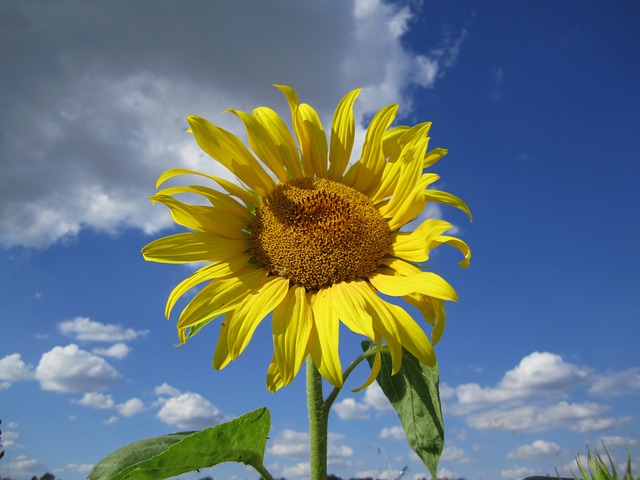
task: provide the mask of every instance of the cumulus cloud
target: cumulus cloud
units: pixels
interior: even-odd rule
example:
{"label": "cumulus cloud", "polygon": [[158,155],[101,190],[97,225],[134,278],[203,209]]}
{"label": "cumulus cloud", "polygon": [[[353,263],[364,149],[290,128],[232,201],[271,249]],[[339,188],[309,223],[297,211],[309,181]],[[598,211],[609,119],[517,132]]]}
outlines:
{"label": "cumulus cloud", "polygon": [[118,371],[102,358],[81,349],[76,344],[70,344],[64,347],[58,346],[43,354],[35,371],[35,376],[43,389],[60,392],[90,392],[112,388],[122,383],[122,377]]}
{"label": "cumulus cloud", "polygon": [[0,386],[4,386],[4,388],[9,388],[12,383],[31,380],[35,377],[31,366],[28,366],[22,359],[20,353],[15,353],[6,356],[0,359]]}
{"label": "cumulus cloud", "polygon": [[221,411],[198,393],[187,392],[165,400],[157,415],[160,420],[168,424],[185,429],[199,429],[216,425],[226,420]]}
{"label": "cumulus cloud", "polygon": [[589,369],[571,364],[564,361],[561,356],[547,352],[535,352],[523,358],[515,368],[507,372],[499,383],[494,387],[482,387],[476,383],[472,383],[458,386],[455,391],[459,406],[464,410],[470,410],[494,404],[535,397],[541,397],[563,393],[585,382],[589,374]]}
{"label": "cumulus cloud", "polygon": [[341,420],[349,420],[353,419],[364,420],[369,419],[371,410],[381,413],[392,412],[393,408],[389,401],[386,397],[377,383],[374,383],[366,389],[364,394],[363,401],[359,402],[353,398],[346,398],[332,406]]}
{"label": "cumulus cloud", "polygon": [[112,357],[120,360],[126,357],[131,351],[130,347],[124,343],[118,343],[106,348],[94,348],[91,352],[97,355]]}
{"label": "cumulus cloud", "polygon": [[104,394],[97,392],[86,392],[80,400],[73,400],[73,403],[97,409],[112,410],[117,410],[122,416],[130,417],[145,411],[145,404],[138,398],[134,397],[121,404],[117,404],[113,399],[112,395]]}
{"label": "cumulus cloud", "polygon": [[154,393],[158,396],[165,396],[174,397],[180,395],[181,391],[173,387],[165,382],[161,385],[154,388]]}
{"label": "cumulus cloud", "polygon": [[619,418],[609,418],[602,416],[609,410],[606,406],[590,402],[578,403],[571,403],[563,401],[551,405],[545,404],[538,405],[530,404],[509,408],[493,409],[468,416],[466,420],[471,427],[482,430],[492,429],[506,431],[543,431],[558,428],[565,428],[582,433],[601,430],[624,424],[631,420],[627,417]]}
{"label": "cumulus cloud", "polygon": [[[327,119],[342,94],[357,86],[365,87],[357,114],[359,122],[381,104],[400,101],[410,108],[407,93],[413,85],[430,89],[454,63],[467,32],[445,35],[440,43],[424,53],[411,51],[403,40],[414,14],[410,7],[386,4],[380,0],[266,3],[260,0],[217,4],[200,0],[186,4],[170,2],[159,4],[151,11],[137,8],[125,0],[90,5],[78,0],[63,0],[54,4],[43,3],[36,10],[28,3],[16,2],[2,12],[12,30],[0,47],[4,72],[0,80],[0,132],[0,157],[4,159],[0,190],[0,245],[43,248],[76,235],[83,227],[114,234],[130,226],[151,234],[171,224],[170,216],[160,208],[152,208],[148,200],[156,177],[168,167],[202,167],[205,160],[186,131],[185,115],[197,112],[241,134],[241,124],[220,113],[231,107],[247,110],[264,103],[287,106],[271,84],[284,82],[298,88],[304,100],[319,106],[320,117]],[[207,161],[209,173],[226,176],[225,171]]]}
{"label": "cumulus cloud", "polygon": [[[269,453],[278,456],[307,458],[309,454],[309,434],[306,432],[299,432],[289,429],[284,429],[273,439],[272,444],[269,448]],[[354,452],[351,447],[343,443],[344,436],[339,434],[329,433],[327,449],[328,464],[333,466],[340,465],[344,465],[344,459],[352,457]]]}
{"label": "cumulus cloud", "polygon": [[640,367],[636,367],[620,372],[611,372],[605,375],[598,375],[594,378],[591,386],[588,392],[594,395],[601,395],[612,396],[640,394]]}
{"label": "cumulus cloud", "polygon": [[507,458],[512,459],[526,459],[547,458],[551,457],[564,456],[566,453],[560,446],[553,442],[540,439],[533,442],[531,444],[519,446],[507,454]]}
{"label": "cumulus cloud", "polygon": [[406,435],[403,428],[400,426],[395,426],[393,427],[384,427],[379,434],[379,438],[384,439],[390,439],[396,441],[406,441]]}
{"label": "cumulus cloud", "polygon": [[[139,331],[129,328],[125,329],[122,325],[112,324],[104,324],[90,319],[86,317],[76,317],[76,318],[58,323],[58,329],[63,334],[72,337],[78,341],[109,342],[115,342],[130,341],[148,334],[149,330]],[[122,354],[124,350],[122,346],[114,345],[112,353],[118,354]]]}

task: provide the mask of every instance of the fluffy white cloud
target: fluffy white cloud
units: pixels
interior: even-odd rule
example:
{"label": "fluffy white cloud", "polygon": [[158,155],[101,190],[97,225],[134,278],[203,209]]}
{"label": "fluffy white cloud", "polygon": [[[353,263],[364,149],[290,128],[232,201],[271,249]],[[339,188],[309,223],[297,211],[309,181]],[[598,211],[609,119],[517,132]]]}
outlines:
{"label": "fluffy white cloud", "polygon": [[130,347],[124,343],[117,343],[107,348],[94,348],[91,352],[97,355],[112,357],[120,360],[126,357],[131,351]]}
{"label": "fluffy white cloud", "polygon": [[384,439],[390,439],[396,441],[406,441],[406,435],[403,428],[400,426],[394,426],[392,427],[384,427],[379,434],[379,438]]}
{"label": "fluffy white cloud", "polygon": [[224,417],[220,410],[199,394],[191,392],[187,392],[166,400],[157,414],[158,418],[165,423],[173,425],[179,428],[190,429],[199,429],[216,425],[224,421]]}
{"label": "fluffy white cloud", "polygon": [[[148,334],[149,330],[139,331],[130,328],[126,329],[120,325],[112,324],[104,324],[85,317],[77,317],[71,320],[67,320],[59,323],[58,328],[61,333],[65,335],[70,336],[79,341],[110,342],[116,342],[129,341]],[[116,354],[122,354],[123,349],[114,345]]]}
{"label": "fluffy white cloud", "polygon": [[552,405],[543,404],[537,405],[530,404],[509,408],[494,409],[467,416],[466,421],[470,426],[481,430],[492,429],[507,431],[543,431],[558,428],[566,428],[583,433],[613,427],[627,422],[631,419],[625,417],[616,419],[603,416],[608,409],[606,406],[594,403],[571,403],[563,401]]}
{"label": "fluffy white cloud", "polygon": [[373,410],[379,413],[393,412],[393,408],[389,401],[386,397],[377,383],[372,383],[365,391],[362,404],[353,398],[346,398],[332,406],[341,420],[348,420],[352,419],[365,420],[370,418],[370,411]]}
{"label": "fluffy white cloud", "polygon": [[35,372],[35,376],[43,389],[60,392],[90,392],[112,388],[120,384],[122,380],[120,373],[102,358],[81,349],[76,344],[71,344],[64,347],[58,346],[43,354]]}
{"label": "fluffy white cloud", "polygon": [[[269,453],[277,456],[298,457],[308,457],[309,453],[309,434],[305,432],[299,432],[289,429],[283,429],[273,441],[269,449]],[[343,444],[344,436],[337,434],[329,433],[327,449],[328,464],[333,465],[341,464],[341,459],[349,458],[353,456],[353,449],[347,445]]]}
{"label": "fluffy white cloud", "polygon": [[5,385],[5,388],[10,388],[11,383],[31,380],[35,377],[31,366],[28,366],[22,359],[20,353],[15,353],[6,356],[0,359],[0,385]]}
{"label": "fluffy white cloud", "polygon": [[80,400],[74,400],[73,402],[81,405],[99,409],[111,409],[115,407],[115,403],[111,395],[104,394],[97,392],[86,392]]}
{"label": "fluffy white cloud", "polygon": [[269,449],[269,452],[274,455],[281,456],[307,456],[309,452],[309,433],[297,432],[290,429],[284,429],[274,440],[272,445]]}
{"label": "fluffy white cloud", "polygon": [[136,415],[143,412],[146,408],[144,402],[138,398],[134,397],[125,402],[117,405],[117,409],[120,414],[124,416],[129,417]]}
{"label": "fluffy white cloud", "polygon": [[553,442],[540,439],[533,442],[531,444],[519,446],[507,454],[507,458],[512,459],[524,459],[545,458],[564,455],[565,453],[560,446]]}
{"label": "fluffy white cloud", "polygon": [[133,416],[142,412],[145,410],[145,404],[138,398],[134,397],[121,404],[116,404],[111,395],[99,393],[100,392],[86,392],[80,400],[74,400],[73,403],[98,409],[113,410],[117,410],[122,415],[128,417]]}
{"label": "fluffy white cloud", "polygon": [[640,393],[640,367],[636,367],[620,372],[611,372],[605,375],[598,375],[594,378],[591,386],[588,392],[594,395],[599,395],[612,396],[636,394]]}
{"label": "fluffy white cloud", "polygon": [[502,478],[523,478],[526,476],[530,476],[536,474],[536,469],[529,467],[513,467],[511,468],[507,468],[500,471]]}
{"label": "fluffy white cloud", "polygon": [[459,406],[465,409],[472,409],[479,408],[493,404],[528,398],[558,394],[569,390],[586,381],[589,370],[566,362],[558,355],[547,352],[535,352],[523,358],[515,368],[507,372],[499,383],[494,387],[488,387],[484,388],[474,383],[461,385],[456,388],[456,394]]}
{"label": "fluffy white cloud", "polygon": [[362,420],[370,419],[369,406],[359,403],[353,398],[345,398],[345,399],[334,404],[332,408],[338,415],[341,420],[351,420],[355,419]]}
{"label": "fluffy white cloud", "polygon": [[[407,108],[406,93],[413,86],[429,88],[452,66],[467,33],[445,36],[440,44],[425,52],[411,52],[403,41],[414,14],[410,7],[391,5],[378,0],[267,3],[260,0],[217,3],[198,1],[189,8],[180,3],[159,4],[151,11],[136,8],[124,0],[90,6],[79,0],[66,0],[61,5],[45,4],[35,10],[18,1],[12,12],[15,34],[0,45],[4,73],[0,79],[0,131],[4,132],[0,155],[5,160],[0,198],[0,245],[45,247],[87,228],[113,233],[132,226],[151,234],[172,223],[166,211],[151,206],[147,199],[158,174],[168,167],[200,167],[204,158],[186,132],[185,115],[195,112],[241,133],[241,124],[221,112],[230,107],[247,110],[259,105],[279,103],[285,113],[286,105],[271,83],[287,83],[299,89],[303,100],[318,106],[320,118],[328,119],[340,96],[356,86],[365,87],[358,109],[358,120],[382,104],[401,101]],[[208,166],[208,173],[226,175],[220,168]],[[189,42],[175,42],[174,38],[189,38]]]}
{"label": "fluffy white cloud", "polygon": [[303,477],[301,476],[308,477],[310,474],[310,464],[307,462],[301,462],[294,465],[291,465],[283,468],[282,472],[283,476],[288,477]]}
{"label": "fluffy white cloud", "polygon": [[161,385],[154,388],[154,393],[158,396],[167,396],[174,397],[180,395],[181,391],[171,386],[165,382]]}

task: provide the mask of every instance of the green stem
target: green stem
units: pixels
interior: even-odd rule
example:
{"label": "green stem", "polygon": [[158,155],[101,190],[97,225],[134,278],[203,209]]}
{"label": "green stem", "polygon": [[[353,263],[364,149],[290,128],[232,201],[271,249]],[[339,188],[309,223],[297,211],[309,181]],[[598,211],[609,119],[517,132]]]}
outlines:
{"label": "green stem", "polygon": [[260,473],[262,479],[265,480],[274,480],[273,476],[270,473],[264,466],[264,465],[261,464],[258,466],[253,467]]}
{"label": "green stem", "polygon": [[307,390],[310,433],[310,458],[311,480],[326,480],[327,474],[327,448],[328,426],[328,411],[325,407],[322,390],[322,378],[311,357],[309,356],[306,361]]}
{"label": "green stem", "polygon": [[[357,366],[361,362],[368,357],[375,354],[375,349],[366,352],[362,354],[355,360],[351,364],[345,371],[343,375],[343,381],[345,382],[351,373]],[[335,387],[329,395],[324,403],[324,408],[327,413],[327,417],[333,403],[341,390],[341,387]]]}

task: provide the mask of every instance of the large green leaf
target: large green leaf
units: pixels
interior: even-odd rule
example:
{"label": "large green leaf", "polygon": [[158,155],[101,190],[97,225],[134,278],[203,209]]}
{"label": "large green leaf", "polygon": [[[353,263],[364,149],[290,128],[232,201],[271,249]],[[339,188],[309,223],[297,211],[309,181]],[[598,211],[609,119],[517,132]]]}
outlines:
{"label": "large green leaf", "polygon": [[[408,351],[403,350],[401,370],[395,375],[391,375],[392,370],[391,357],[388,350],[385,346],[381,351],[382,365],[376,380],[398,414],[410,446],[423,461],[429,470],[433,478],[437,478],[436,474],[438,463],[444,444],[444,428],[439,391],[439,373],[438,366],[430,367],[423,364]],[[374,342],[363,342],[363,349],[367,351],[376,347]],[[366,358],[371,366],[373,362],[373,355]]]}
{"label": "large green leaf", "polygon": [[179,433],[145,439],[128,445],[113,452],[96,465],[87,480],[159,480],[172,477],[183,473],[213,466],[219,463],[233,461],[248,464],[259,470],[263,469],[264,452],[270,428],[270,414],[266,408],[261,408],[226,423],[199,431]]}

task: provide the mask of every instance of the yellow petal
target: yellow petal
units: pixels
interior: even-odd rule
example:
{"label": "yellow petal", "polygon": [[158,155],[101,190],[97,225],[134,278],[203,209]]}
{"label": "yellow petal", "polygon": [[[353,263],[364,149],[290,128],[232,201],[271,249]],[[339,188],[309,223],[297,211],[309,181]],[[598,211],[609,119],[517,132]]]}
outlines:
{"label": "yellow petal", "polygon": [[223,261],[248,251],[250,247],[248,241],[225,238],[211,233],[195,232],[185,232],[161,238],[150,243],[141,249],[145,260],[166,263],[185,263],[206,261],[211,262]]}
{"label": "yellow petal", "polygon": [[402,351],[401,338],[394,319],[384,301],[379,298],[371,286],[365,282],[359,282],[355,284],[366,302],[367,308],[367,312],[372,316],[374,330],[381,336],[388,346],[392,360],[392,375],[395,375],[400,369],[402,362]]}
{"label": "yellow petal", "polygon": [[366,308],[363,297],[358,294],[357,288],[350,282],[342,282],[333,285],[327,288],[331,304],[335,313],[339,318],[348,328],[354,332],[365,336],[371,339],[375,338],[371,316],[366,312]]}
{"label": "yellow petal", "polygon": [[[371,197],[373,202],[377,203],[385,198],[399,194],[405,195],[407,193],[397,188],[398,183],[401,179],[401,175],[405,175],[403,182],[410,180],[410,189],[414,188],[420,175],[422,162],[422,152],[425,150],[429,140],[427,134],[432,123],[426,122],[407,129],[401,129],[397,134],[399,137],[394,145],[382,147],[389,151],[393,156],[386,165],[381,178],[374,193]],[[407,165],[415,161],[415,164],[409,172],[406,171]],[[403,200],[399,197],[396,202]],[[392,215],[384,215],[388,218]]]}
{"label": "yellow petal", "polygon": [[246,207],[240,203],[228,194],[218,191],[209,187],[194,185],[189,186],[181,186],[165,188],[157,192],[154,196],[168,196],[186,193],[191,193],[203,196],[220,212],[230,215],[235,215],[242,218],[249,218],[249,212]]}
{"label": "yellow petal", "polygon": [[311,301],[314,327],[311,334],[312,339],[311,346],[311,353],[313,360],[321,375],[336,387],[342,387],[343,381],[341,362],[339,354],[339,319],[332,307],[328,287],[319,291],[311,297]]}
{"label": "yellow petal", "polygon": [[330,180],[338,181],[342,176],[347,165],[350,159],[355,135],[355,124],[353,112],[353,104],[362,89],[356,89],[345,95],[338,105],[335,111],[332,124],[329,159],[330,159],[329,176]]}
{"label": "yellow petal", "polygon": [[343,182],[348,185],[370,196],[374,195],[378,188],[385,168],[386,162],[383,150],[383,137],[385,132],[394,119],[399,105],[389,105],[378,111],[371,121],[369,125],[363,146],[362,155],[358,162],[352,165],[346,174]]}
{"label": "yellow petal", "polygon": [[156,182],[156,188],[166,181],[178,175],[192,175],[201,176],[212,180],[216,182],[230,194],[240,199],[248,206],[255,206],[258,199],[251,194],[251,193],[229,181],[224,179],[193,170],[178,168],[174,168],[163,172]]}
{"label": "yellow petal", "polygon": [[438,343],[443,334],[446,322],[446,313],[443,300],[420,294],[411,294],[403,298],[409,303],[419,309],[427,322],[434,326],[432,334],[432,339],[433,345]]}
{"label": "yellow petal", "polygon": [[274,355],[272,359],[268,368],[267,374],[266,385],[268,390],[272,393],[274,393],[285,385],[283,381],[277,366]]}
{"label": "yellow petal", "polygon": [[448,150],[443,148],[436,148],[428,152],[427,152],[424,159],[423,168],[427,168],[433,165],[448,153]]}
{"label": "yellow petal", "polygon": [[468,207],[465,202],[458,197],[450,193],[436,190],[429,189],[425,191],[425,198],[427,202],[433,201],[453,206],[463,211],[468,215],[470,220],[472,220],[472,215]]}
{"label": "yellow petal", "polygon": [[298,178],[303,176],[300,159],[299,152],[290,131],[280,116],[274,111],[266,107],[259,107],[253,110],[254,117],[267,131],[273,140],[278,152],[278,157],[286,167],[286,169],[292,178]]}
{"label": "yellow petal", "polygon": [[236,359],[246,347],[251,339],[254,332],[261,321],[280,304],[287,294],[289,287],[289,280],[282,277],[269,277],[266,282],[246,297],[234,312],[233,318],[229,323],[227,331],[228,335],[229,350],[232,359]]}
{"label": "yellow petal", "polygon": [[438,238],[445,231],[453,227],[453,225],[443,220],[433,219],[428,219],[423,222],[412,232],[400,232],[390,237],[391,243],[390,254],[405,260],[416,262],[423,262],[428,260],[432,242]]}
{"label": "yellow petal", "polygon": [[227,340],[228,336],[227,332],[229,323],[232,319],[234,312],[229,312],[226,316],[220,328],[218,339],[213,358],[213,367],[217,370],[221,370],[229,364],[232,359],[229,350],[229,346]]}
{"label": "yellow petal", "polygon": [[246,263],[251,256],[245,254],[214,264],[204,266],[185,279],[176,286],[169,295],[166,305],[165,314],[167,320],[170,316],[171,312],[177,301],[182,295],[192,288],[201,283],[216,278],[223,278],[226,276],[236,274]]}
{"label": "yellow petal", "polygon": [[248,229],[249,222],[246,218],[225,214],[224,210],[213,207],[185,204],[170,196],[156,194],[150,198],[152,201],[161,203],[169,207],[173,219],[175,223],[200,232],[212,232],[223,237],[240,240],[248,237],[248,233],[242,230]]}
{"label": "yellow petal", "polygon": [[[457,301],[457,296],[453,287],[437,274],[430,272],[423,272],[409,277],[391,274],[374,273],[369,276],[369,280],[375,288],[385,295],[394,296],[404,296],[413,293],[421,293],[445,300],[450,300]],[[388,271],[396,273],[391,270]]]}
{"label": "yellow petal", "polygon": [[315,110],[307,104],[300,104],[293,119],[294,129],[298,138],[301,152],[303,170],[306,176],[316,176],[322,178],[326,177],[328,156],[327,138],[319,117]]}
{"label": "yellow petal", "polygon": [[230,278],[214,280],[202,289],[187,305],[180,314],[177,325],[177,329],[185,329],[207,321],[234,309],[251,294],[254,289],[258,288],[266,282],[267,269],[257,268],[253,265],[247,265]]}
{"label": "yellow petal", "polygon": [[378,336],[375,340],[376,344],[376,350],[375,354],[374,361],[371,367],[371,371],[368,377],[362,385],[356,389],[352,390],[354,393],[359,391],[370,386],[377,377],[381,367],[381,356],[380,352],[381,346],[381,340]]}
{"label": "yellow petal", "polygon": [[456,248],[464,255],[465,259],[457,264],[463,268],[467,268],[470,263],[471,254],[470,247],[464,241],[457,237],[449,236],[440,236],[431,242],[434,245],[445,243]]}
{"label": "yellow petal", "polygon": [[308,304],[305,287],[295,285],[290,288],[283,301],[273,310],[272,324],[274,351],[276,362],[282,381],[286,385],[292,381],[306,357],[307,347],[310,333],[313,322],[312,307]]}
{"label": "yellow petal", "polygon": [[263,162],[275,175],[281,182],[287,181],[287,175],[282,161],[281,161],[277,145],[264,126],[248,113],[230,108],[229,112],[233,113],[241,119],[245,126],[249,143],[252,149]]}
{"label": "yellow petal", "polygon": [[385,302],[395,321],[396,327],[399,333],[399,340],[403,347],[419,360],[423,363],[429,366],[434,366],[436,362],[436,356],[430,341],[425,333],[407,312],[402,308],[396,305],[390,304]]}
{"label": "yellow petal", "polygon": [[187,118],[197,142],[201,149],[228,169],[253,190],[262,196],[266,196],[275,186],[273,179],[267,174],[263,168],[238,138],[229,132],[198,116],[191,115]]}

